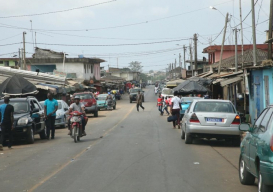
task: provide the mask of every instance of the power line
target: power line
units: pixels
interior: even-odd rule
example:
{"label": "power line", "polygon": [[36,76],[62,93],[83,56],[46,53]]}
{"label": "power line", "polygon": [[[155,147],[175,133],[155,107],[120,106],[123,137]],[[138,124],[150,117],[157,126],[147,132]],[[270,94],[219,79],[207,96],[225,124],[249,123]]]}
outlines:
{"label": "power line", "polygon": [[2,39],[0,39],[0,41],[3,41],[17,36],[21,35],[21,33],[10,37],[9,37]]}
{"label": "power line", "polygon": [[[97,45],[93,44],[94,45],[90,44],[89,45],[87,44],[83,45],[71,44],[58,44],[42,43],[36,43],[42,45],[60,46],[66,46],[79,47],[77,46],[82,47],[95,47],[112,46],[131,46],[142,45],[157,44],[168,43],[172,42],[176,42],[184,40],[189,40],[187,39],[179,39],[177,40],[164,41],[152,42],[139,43],[123,44],[107,44],[109,45],[105,44],[106,45],[100,44]],[[30,42],[26,42],[26,44],[33,44]]]}
{"label": "power line", "polygon": [[105,2],[89,5],[73,8],[63,10],[55,11],[41,13],[29,14],[21,15],[5,16],[0,16],[0,19],[4,19],[11,18],[20,17],[33,16],[37,16],[50,14],[54,14],[64,12],[72,11],[74,10],[87,8],[100,5],[114,2],[117,0],[113,0]]}
{"label": "power line", "polygon": [[7,44],[0,44],[0,46],[5,46],[14,45],[18,44],[16,45],[23,43],[21,42],[17,43],[13,43]]}

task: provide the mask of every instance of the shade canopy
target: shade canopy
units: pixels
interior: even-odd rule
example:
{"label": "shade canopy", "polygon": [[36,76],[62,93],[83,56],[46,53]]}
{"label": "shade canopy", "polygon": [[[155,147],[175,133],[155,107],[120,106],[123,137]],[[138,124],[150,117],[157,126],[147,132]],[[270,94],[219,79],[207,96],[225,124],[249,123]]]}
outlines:
{"label": "shade canopy", "polygon": [[205,87],[202,85],[201,85],[196,81],[187,80],[185,81],[177,86],[177,87],[173,89],[174,93],[177,93],[178,95],[195,94],[205,94],[210,91]]}
{"label": "shade canopy", "polygon": [[213,80],[212,79],[208,79],[200,77],[197,77],[195,76],[188,79],[188,80],[197,82],[202,85],[205,86],[210,85],[211,84]]}
{"label": "shade canopy", "polygon": [[0,96],[7,95],[23,95],[34,94],[38,93],[36,86],[30,82],[20,75],[13,75],[13,76],[6,79],[0,86]]}

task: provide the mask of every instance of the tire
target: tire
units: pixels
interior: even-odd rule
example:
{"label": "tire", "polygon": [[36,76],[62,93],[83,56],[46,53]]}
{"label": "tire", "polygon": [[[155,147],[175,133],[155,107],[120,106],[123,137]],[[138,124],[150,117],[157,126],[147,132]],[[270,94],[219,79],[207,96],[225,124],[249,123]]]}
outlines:
{"label": "tire", "polygon": [[193,140],[192,136],[188,133],[185,133],[185,143],[188,144],[192,144]]}
{"label": "tire", "polygon": [[46,135],[47,137],[46,132],[46,128],[45,126],[44,130],[43,130],[39,133],[40,139],[46,139]]}
{"label": "tire", "polygon": [[132,103],[132,100],[130,98],[130,103]]}
{"label": "tire", "polygon": [[184,140],[185,138],[185,131],[184,133],[182,126],[181,129],[181,139]]}
{"label": "tire", "polygon": [[80,141],[80,138],[82,134],[80,129],[78,129],[77,140],[78,141]]}
{"label": "tire", "polygon": [[29,144],[33,144],[34,142],[34,133],[32,128],[29,128],[27,132],[26,142]]}
{"label": "tire", "polygon": [[116,105],[114,105],[113,107],[114,111],[116,109]]}
{"label": "tire", "polygon": [[98,112],[97,110],[94,114],[94,117],[98,117]]}
{"label": "tire", "polygon": [[258,181],[258,191],[261,192],[272,192],[273,190],[273,186],[269,186],[264,184],[263,181],[262,176],[259,170]]}
{"label": "tire", "polygon": [[246,185],[253,185],[255,181],[255,177],[250,173],[249,172],[246,167],[245,163],[242,157],[240,155],[239,168],[239,177],[241,184]]}
{"label": "tire", "polygon": [[78,130],[77,126],[74,126],[73,128],[73,132],[72,130],[73,134],[74,142],[77,143],[77,128]]}
{"label": "tire", "polygon": [[66,127],[66,116],[64,116],[63,121],[64,119],[64,124],[59,127],[64,128]]}

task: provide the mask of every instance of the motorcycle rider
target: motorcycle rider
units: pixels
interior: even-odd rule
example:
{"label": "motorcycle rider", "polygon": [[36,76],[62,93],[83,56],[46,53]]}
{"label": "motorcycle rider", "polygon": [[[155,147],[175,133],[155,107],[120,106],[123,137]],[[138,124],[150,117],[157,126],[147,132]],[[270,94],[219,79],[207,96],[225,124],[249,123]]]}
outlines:
{"label": "motorcycle rider", "polygon": [[[88,119],[85,115],[85,108],[84,104],[80,102],[80,97],[76,95],[74,98],[75,103],[72,103],[69,108],[69,113],[74,112],[72,111],[77,111],[82,113],[83,115],[81,116],[82,122],[81,121],[82,125],[82,136],[85,136],[86,134],[85,130],[85,126],[87,123]],[[69,135],[71,135],[71,130],[70,126],[68,126],[69,132],[68,136]],[[71,125],[70,118],[69,119],[69,125]]]}

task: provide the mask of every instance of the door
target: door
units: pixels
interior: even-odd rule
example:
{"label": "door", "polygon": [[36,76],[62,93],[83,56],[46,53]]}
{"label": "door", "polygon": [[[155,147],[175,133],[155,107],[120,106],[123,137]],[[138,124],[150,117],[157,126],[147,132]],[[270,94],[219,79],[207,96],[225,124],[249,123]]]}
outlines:
{"label": "door", "polygon": [[260,78],[261,77],[257,76],[255,78],[255,91],[256,95],[255,99],[256,107],[256,116],[257,118],[260,113]]}
{"label": "door", "polygon": [[269,98],[269,77],[268,76],[264,76],[264,84],[265,88],[264,86],[265,90],[265,107],[268,107],[270,103]]}
{"label": "door", "polygon": [[36,100],[31,100],[31,110],[34,110],[35,108],[39,110],[39,112],[34,113],[33,112],[31,116],[35,124],[35,128],[34,132],[38,132],[44,128],[45,124],[43,120],[43,109],[42,111],[41,107]]}
{"label": "door", "polygon": [[[246,141],[249,143],[249,149],[245,151],[250,154],[249,155],[249,167],[252,173],[256,174],[256,170],[255,161],[257,153],[257,150],[258,138],[261,127],[264,127],[265,124],[268,123],[269,120],[271,115],[271,113],[267,113],[268,109],[265,109],[255,122],[254,125],[253,130],[251,134],[251,137],[247,138],[250,140]],[[270,116],[268,116],[269,114]]]}

